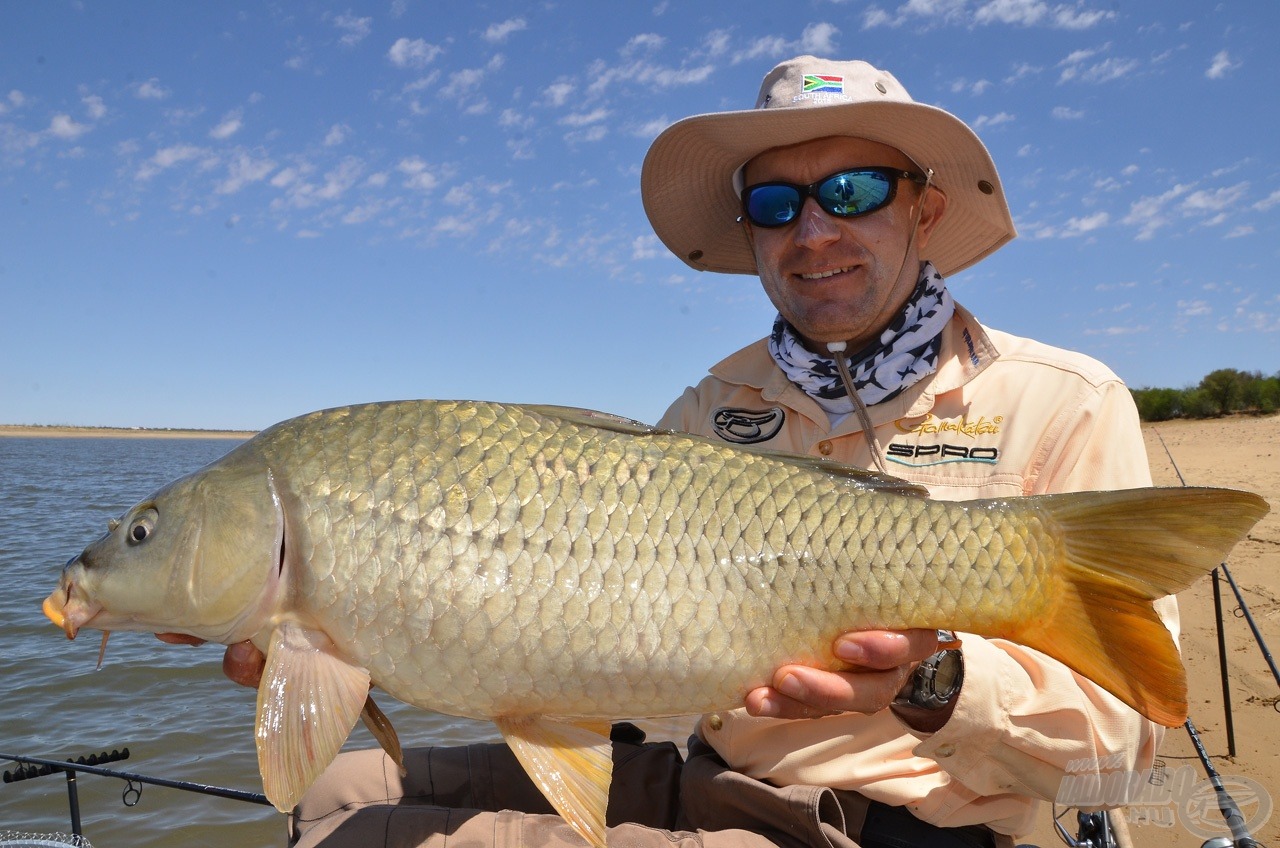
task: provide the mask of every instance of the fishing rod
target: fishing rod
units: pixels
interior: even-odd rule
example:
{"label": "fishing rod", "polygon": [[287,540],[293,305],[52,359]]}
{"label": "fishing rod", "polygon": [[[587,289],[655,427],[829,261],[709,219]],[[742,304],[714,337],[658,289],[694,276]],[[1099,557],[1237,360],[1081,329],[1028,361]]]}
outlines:
{"label": "fishing rod", "polygon": [[1231,833],[1229,844],[1220,842],[1221,848],[1260,848],[1259,844],[1248,831],[1244,817],[1234,800],[1227,791],[1217,771],[1211,761],[1190,718],[1183,723],[1189,734],[1197,753],[1214,789],[1219,809]]}
{"label": "fishing rod", "polygon": [[77,773],[81,772],[125,780],[127,784],[121,800],[127,806],[135,806],[140,800],[142,791],[141,784],[148,784],[263,805],[271,806],[264,794],[199,783],[161,778],[101,767],[103,763],[115,762],[129,758],[130,753],[127,747],[120,751],[115,750],[66,760],[58,760],[10,754],[0,752],[0,760],[9,760],[20,764],[16,770],[3,772],[3,780],[6,784],[56,773],[64,773],[66,777],[73,835],[82,836],[77,780]]}

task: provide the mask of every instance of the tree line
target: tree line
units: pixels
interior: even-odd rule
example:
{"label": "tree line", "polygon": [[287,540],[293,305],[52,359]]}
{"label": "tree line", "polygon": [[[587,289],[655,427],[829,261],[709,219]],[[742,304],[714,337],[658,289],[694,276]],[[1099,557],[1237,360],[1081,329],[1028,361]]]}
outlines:
{"label": "tree line", "polygon": [[1182,389],[1160,388],[1131,389],[1142,421],[1162,421],[1178,418],[1211,418],[1236,413],[1271,414],[1280,410],[1280,372],[1267,376],[1259,372],[1246,372],[1233,369],[1220,369],[1207,374],[1197,386]]}

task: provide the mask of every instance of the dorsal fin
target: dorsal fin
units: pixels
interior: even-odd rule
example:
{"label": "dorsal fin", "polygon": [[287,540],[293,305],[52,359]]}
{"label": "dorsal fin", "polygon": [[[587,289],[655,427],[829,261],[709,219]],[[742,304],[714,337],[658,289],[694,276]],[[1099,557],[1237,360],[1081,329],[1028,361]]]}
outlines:
{"label": "dorsal fin", "polygon": [[536,414],[578,424],[638,437],[665,435],[672,435],[735,450],[746,450],[781,462],[850,480],[857,488],[909,497],[929,497],[927,487],[897,477],[844,464],[828,459],[783,451],[736,447],[720,440],[682,432],[662,429],[617,415],[580,408],[550,405],[531,405],[522,407]]}

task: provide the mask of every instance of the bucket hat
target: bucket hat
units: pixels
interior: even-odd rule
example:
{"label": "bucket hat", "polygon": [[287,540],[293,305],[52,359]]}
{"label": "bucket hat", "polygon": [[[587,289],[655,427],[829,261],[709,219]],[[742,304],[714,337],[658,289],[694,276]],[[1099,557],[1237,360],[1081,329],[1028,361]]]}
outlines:
{"label": "bucket hat", "polygon": [[[1017,235],[995,166],[980,138],[960,119],[937,107],[916,102],[891,74],[862,61],[838,61],[803,55],[779,64],[764,77],[754,109],[697,115],[672,124],[655,139],[645,159],[641,177],[642,201],[655,233],[674,254],[697,270],[747,274],[757,274],[755,259],[741,222],[741,205],[735,178],[743,164],[766,150],[831,136],[853,136],[886,144],[901,151],[922,169],[933,170],[933,182],[948,198],[946,212],[931,235],[923,255],[945,276],[975,264]],[[850,162],[850,166],[882,163]]]}

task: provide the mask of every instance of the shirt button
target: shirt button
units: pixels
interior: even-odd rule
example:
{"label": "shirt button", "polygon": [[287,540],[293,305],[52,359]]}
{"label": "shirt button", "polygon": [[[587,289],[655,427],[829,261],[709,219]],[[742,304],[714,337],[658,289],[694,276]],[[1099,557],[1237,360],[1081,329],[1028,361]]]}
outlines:
{"label": "shirt button", "polygon": [[936,754],[938,757],[945,758],[953,756],[956,751],[956,746],[951,743],[945,743],[937,749]]}
{"label": "shirt button", "polygon": [[833,444],[828,440],[824,440],[818,443],[818,450],[821,455],[828,456],[833,452]]}

